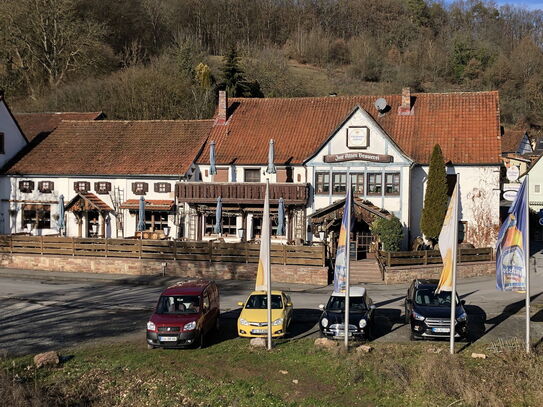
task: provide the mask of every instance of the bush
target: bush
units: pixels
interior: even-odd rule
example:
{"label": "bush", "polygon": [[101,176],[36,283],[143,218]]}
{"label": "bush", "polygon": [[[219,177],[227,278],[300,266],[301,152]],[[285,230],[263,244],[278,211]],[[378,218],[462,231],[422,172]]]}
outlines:
{"label": "bush", "polygon": [[388,251],[396,251],[400,250],[400,247],[403,236],[403,228],[399,219],[394,215],[390,218],[379,218],[371,224],[371,229],[374,234],[378,236],[383,245],[383,250]]}

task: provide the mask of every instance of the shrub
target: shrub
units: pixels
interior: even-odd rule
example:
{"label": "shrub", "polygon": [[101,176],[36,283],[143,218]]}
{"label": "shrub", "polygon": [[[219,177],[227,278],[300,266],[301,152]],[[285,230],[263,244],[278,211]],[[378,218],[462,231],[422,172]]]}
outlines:
{"label": "shrub", "polygon": [[394,215],[390,218],[379,218],[371,224],[371,229],[374,234],[378,236],[383,245],[383,249],[386,251],[399,251],[403,235],[403,228],[399,219]]}

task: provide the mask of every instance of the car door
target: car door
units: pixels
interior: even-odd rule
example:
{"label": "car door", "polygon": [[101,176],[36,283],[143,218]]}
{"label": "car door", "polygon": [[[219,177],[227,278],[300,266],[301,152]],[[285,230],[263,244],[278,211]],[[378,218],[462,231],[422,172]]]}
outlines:
{"label": "car door", "polygon": [[208,289],[203,292],[202,299],[202,329],[204,333],[206,333],[210,331],[212,322],[212,316],[210,310],[210,301]]}

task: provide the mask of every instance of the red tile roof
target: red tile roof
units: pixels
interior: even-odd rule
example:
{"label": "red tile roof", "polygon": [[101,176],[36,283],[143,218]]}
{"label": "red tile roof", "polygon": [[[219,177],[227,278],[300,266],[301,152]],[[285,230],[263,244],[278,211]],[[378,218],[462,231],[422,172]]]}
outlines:
{"label": "red tile roof", "polygon": [[[173,209],[174,205],[174,200],[145,200],[145,210],[165,211],[169,211]],[[121,204],[120,208],[124,209],[139,210],[139,199],[129,199]]]}
{"label": "red tile roof", "polygon": [[[275,139],[275,164],[301,164],[319,149],[319,148],[357,106],[367,111],[406,154],[419,163],[427,163],[434,144],[439,143],[446,159],[458,164],[498,164],[501,148],[498,91],[487,92],[428,94],[412,94],[414,115],[398,115],[398,108],[401,104],[401,95],[384,96],[391,109],[380,117],[374,106],[374,101],[381,96],[360,96],[270,99],[230,99],[229,104],[230,116],[226,125],[214,125],[209,140],[216,141],[216,154],[217,164],[267,164],[269,139]],[[209,163],[209,142],[197,163]]]}
{"label": "red tile roof", "polygon": [[47,113],[15,113],[14,116],[29,142],[39,135],[46,135],[54,131],[63,120],[97,120],[104,116],[102,112],[49,112]]}
{"label": "red tile roof", "polygon": [[115,121],[101,120],[99,121],[63,121],[56,130],[11,165],[4,173],[11,174],[102,175],[184,175],[198,155],[210,132],[213,120],[173,121]]}
{"label": "red tile roof", "polygon": [[78,200],[83,199],[87,201],[95,208],[100,211],[112,211],[112,208],[99,198],[95,194],[87,192],[78,192],[74,198],[65,206],[68,209],[72,207]]}

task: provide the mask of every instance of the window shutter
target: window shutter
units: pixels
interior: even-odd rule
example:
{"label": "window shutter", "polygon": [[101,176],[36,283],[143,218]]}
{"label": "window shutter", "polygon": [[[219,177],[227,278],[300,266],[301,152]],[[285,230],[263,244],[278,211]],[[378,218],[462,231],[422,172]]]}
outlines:
{"label": "window shutter", "polygon": [[154,192],[160,192],[160,189],[161,183],[154,183]]}
{"label": "window shutter", "polygon": [[170,191],[171,193],[171,184],[169,183],[165,183],[165,192],[169,193]]}
{"label": "window shutter", "polygon": [[79,186],[78,182],[74,182],[74,190],[75,192],[79,192]]}
{"label": "window shutter", "polygon": [[143,183],[143,189],[146,194],[148,191],[149,186],[148,183]]}
{"label": "window shutter", "polygon": [[137,183],[132,183],[132,191],[135,195],[136,194],[137,188]]}

